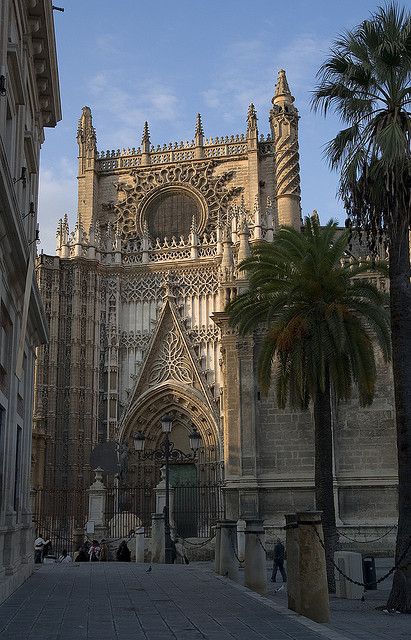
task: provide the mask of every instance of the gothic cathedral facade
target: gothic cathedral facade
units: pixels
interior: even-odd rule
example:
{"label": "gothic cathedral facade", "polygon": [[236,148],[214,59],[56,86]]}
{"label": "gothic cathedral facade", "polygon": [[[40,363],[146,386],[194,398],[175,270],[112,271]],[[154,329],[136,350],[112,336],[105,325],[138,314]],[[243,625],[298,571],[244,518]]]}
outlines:
{"label": "gothic cathedral facade", "polygon": [[[35,487],[86,488],[91,482],[90,454],[97,444],[109,440],[127,445],[127,481],[130,486],[151,478],[155,484],[157,470],[148,463],[142,466],[133,452],[133,432],[143,431],[148,447],[157,447],[161,441],[160,417],[166,413],[174,416],[173,441],[182,451],[188,450],[188,434],[194,424],[203,438],[195,473],[197,479],[224,483],[228,517],[258,515],[271,524],[283,524],[283,514],[313,507],[313,433],[311,412],[280,411],[275,405],[274,392],[265,397],[259,389],[255,370],[259,336],[240,338],[229,324],[225,309],[227,302],[248,284],[238,266],[255,242],[270,242],[278,225],[301,226],[298,132],[298,113],[283,70],[279,72],[269,115],[270,135],[259,135],[254,105],[249,106],[246,134],[206,139],[199,114],[193,142],[152,147],[146,122],[140,148],[98,153],[90,108],[84,107],[79,123],[78,218],[71,234],[66,217],[58,223],[56,256],[40,255],[36,272],[50,326],[50,343],[39,349],[35,391],[33,483]],[[391,372],[382,371],[376,400],[372,408],[360,409],[355,399],[334,409],[335,498],[339,522],[351,526],[387,527],[394,522],[396,511],[396,461]]]}

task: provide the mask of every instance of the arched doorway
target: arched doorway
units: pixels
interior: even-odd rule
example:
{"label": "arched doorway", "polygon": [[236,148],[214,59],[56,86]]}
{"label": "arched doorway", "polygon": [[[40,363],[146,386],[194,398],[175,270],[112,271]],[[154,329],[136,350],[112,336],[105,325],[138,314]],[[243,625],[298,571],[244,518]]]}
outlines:
{"label": "arched doorway", "polygon": [[174,475],[202,483],[217,483],[222,481],[223,466],[221,453],[222,449],[216,422],[216,416],[212,414],[206,403],[195,389],[188,389],[172,382],[168,381],[143,394],[130,408],[123,421],[120,432],[120,441],[126,443],[129,454],[125,476],[125,482],[130,486],[143,482],[155,484],[160,480],[160,468],[158,463],[148,460],[143,461],[133,450],[133,433],[140,430],[146,438],[145,445],[146,449],[158,449],[164,437],[161,428],[161,417],[165,414],[171,414],[173,418],[173,429],[170,437],[175,447],[190,455],[189,435],[194,425],[200,433],[202,441],[192,472],[175,469]]}
{"label": "arched doorway", "polygon": [[121,425],[120,438],[128,455],[120,485],[120,508],[123,500],[125,510],[132,508],[143,521],[144,526],[149,526],[150,514],[155,511],[155,488],[160,480],[162,463],[157,460],[145,459],[134,450],[133,432],[141,431],[145,437],[145,450],[159,450],[164,439],[164,435],[161,428],[161,417],[170,413],[173,417],[173,426],[170,438],[175,448],[190,456],[189,435],[194,425],[201,436],[201,445],[195,459],[170,463],[170,484],[173,489],[174,505],[174,518],[178,534],[184,537],[208,537],[216,520],[222,517],[222,501],[221,488],[223,469],[221,453],[222,448],[218,434],[216,419],[206,402],[196,389],[184,387],[173,381],[168,381],[143,393],[133,404],[125,416]]}

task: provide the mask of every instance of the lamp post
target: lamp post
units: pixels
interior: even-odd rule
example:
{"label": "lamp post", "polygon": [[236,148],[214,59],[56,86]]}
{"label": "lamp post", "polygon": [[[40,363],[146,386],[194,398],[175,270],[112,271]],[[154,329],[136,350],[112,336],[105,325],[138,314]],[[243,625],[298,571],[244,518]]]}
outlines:
{"label": "lamp post", "polygon": [[135,449],[143,459],[150,459],[165,463],[165,507],[164,511],[165,521],[165,561],[168,565],[173,563],[173,545],[171,537],[170,522],[170,482],[169,478],[170,464],[170,460],[178,462],[189,461],[195,460],[199,448],[201,443],[201,436],[198,432],[196,427],[192,424],[192,430],[189,436],[190,447],[193,452],[192,454],[187,454],[180,450],[174,448],[174,443],[170,440],[169,435],[171,433],[173,424],[173,416],[166,414],[161,419],[161,427],[164,434],[164,439],[159,449],[145,451],[145,435],[140,431],[133,434],[134,446]]}

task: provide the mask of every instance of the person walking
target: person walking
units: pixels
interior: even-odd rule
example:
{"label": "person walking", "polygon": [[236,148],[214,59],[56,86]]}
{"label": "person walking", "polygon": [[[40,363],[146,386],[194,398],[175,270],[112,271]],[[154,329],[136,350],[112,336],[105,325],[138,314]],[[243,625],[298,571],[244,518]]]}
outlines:
{"label": "person walking", "polygon": [[39,535],[39,537],[35,539],[34,546],[34,562],[37,564],[41,564],[43,561],[44,550],[48,548],[48,545],[50,545],[50,540],[45,541],[41,535]]}
{"label": "person walking", "polygon": [[272,582],[276,582],[276,577],[278,569],[282,577],[283,582],[286,582],[287,580],[286,572],[284,568],[285,551],[285,547],[282,543],[280,538],[278,538],[274,547],[274,553],[273,568],[271,580]]}

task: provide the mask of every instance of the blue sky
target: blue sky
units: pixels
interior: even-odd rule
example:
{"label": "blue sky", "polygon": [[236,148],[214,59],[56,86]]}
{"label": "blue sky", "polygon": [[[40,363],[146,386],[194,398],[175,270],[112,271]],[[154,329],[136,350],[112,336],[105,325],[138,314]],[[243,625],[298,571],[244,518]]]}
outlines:
{"label": "blue sky", "polygon": [[310,93],[315,85],[315,74],[327,54],[332,40],[346,28],[351,28],[369,16],[381,3],[367,1],[279,0],[155,0],[58,0],[54,3],[65,8],[65,13],[54,12],[59,64],[63,119],[54,130],[47,130],[41,161],[39,217],[41,245],[45,252],[54,253],[57,220],[67,212],[72,225],[75,219],[77,194],[77,123],[84,105],[91,106],[99,150],[140,145],[144,120],[149,120],[152,145],[193,138],[196,113],[201,112],[206,137],[244,133],[248,103],[254,102],[259,120],[259,131],[265,134],[269,132],[268,116],[278,69],[284,67],[300,113],[300,142],[303,214],[318,209],[322,221],[335,217],[341,221],[345,218],[340,201],[336,199],[337,175],[330,172],[323,157],[323,145],[341,128],[338,119],[310,112]]}

